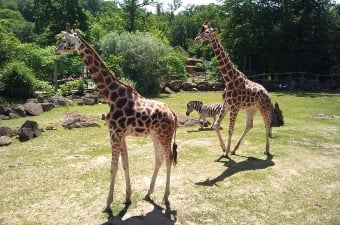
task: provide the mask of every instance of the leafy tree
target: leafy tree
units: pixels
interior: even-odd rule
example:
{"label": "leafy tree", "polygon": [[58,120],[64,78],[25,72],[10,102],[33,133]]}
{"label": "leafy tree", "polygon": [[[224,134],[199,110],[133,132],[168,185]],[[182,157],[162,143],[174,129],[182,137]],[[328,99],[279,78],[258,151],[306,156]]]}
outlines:
{"label": "leafy tree", "polygon": [[44,45],[54,44],[55,40],[55,35],[61,32],[60,31],[65,29],[65,23],[75,24],[83,31],[87,31],[88,29],[87,17],[83,10],[80,6],[78,0],[33,0],[33,9],[35,28],[35,33],[39,34],[37,42]]}
{"label": "leafy tree", "polygon": [[33,30],[33,23],[26,21],[22,16],[19,11],[16,11],[8,9],[0,9],[0,23],[8,32],[12,32],[21,42],[29,42],[33,41],[33,35],[34,37]]}
{"label": "leafy tree", "polygon": [[13,59],[14,59],[21,50],[20,47],[20,41],[16,38],[14,34],[5,30],[0,23],[0,67],[7,63]]}
{"label": "leafy tree", "polygon": [[41,80],[48,81],[52,81],[53,79],[54,61],[55,57],[54,52],[54,46],[50,46],[43,48],[40,47],[36,44],[23,44],[22,47],[24,49],[23,53],[17,58],[21,58],[22,61],[33,70],[36,78]]}
{"label": "leafy tree", "polygon": [[122,33],[112,32],[105,36],[102,41],[101,48],[104,59],[108,59],[110,55],[120,56],[123,58],[122,69],[124,76],[136,82],[136,89],[142,94],[146,96],[157,96],[159,93],[159,80],[161,76],[166,74],[167,72],[165,57],[169,51],[169,46],[164,45],[163,43],[153,37],[150,34],[139,32],[138,31],[134,34],[126,32]]}
{"label": "leafy tree", "polygon": [[124,0],[121,6],[124,12],[123,18],[125,19],[126,23],[126,30],[130,32],[136,32],[137,28],[137,25],[142,25],[137,22],[141,22],[143,23],[145,19],[145,13],[141,8],[145,6],[149,5],[153,3],[153,0],[144,0],[141,2],[137,0]]}
{"label": "leafy tree", "polygon": [[185,64],[187,60],[188,56],[186,52],[182,49],[181,48],[178,48],[171,50],[167,55],[165,60],[166,62],[168,73],[171,75],[182,75],[182,79],[184,79],[186,78],[185,73]]}

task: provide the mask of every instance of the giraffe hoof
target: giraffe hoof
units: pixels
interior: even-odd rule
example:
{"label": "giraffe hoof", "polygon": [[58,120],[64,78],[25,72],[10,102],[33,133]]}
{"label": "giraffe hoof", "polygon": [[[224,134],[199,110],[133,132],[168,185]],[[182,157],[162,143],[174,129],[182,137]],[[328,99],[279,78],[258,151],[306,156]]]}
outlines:
{"label": "giraffe hoof", "polygon": [[168,199],[163,199],[163,204],[166,205],[170,205],[170,203]]}
{"label": "giraffe hoof", "polygon": [[271,156],[271,153],[270,152],[266,152],[265,150],[264,154],[268,156]]}
{"label": "giraffe hoof", "polygon": [[236,154],[234,150],[233,152],[232,150],[231,155],[235,155]]}
{"label": "giraffe hoof", "polygon": [[112,211],[110,207],[108,206],[106,207],[105,207],[102,209],[102,213],[108,213],[108,214],[112,213]]}
{"label": "giraffe hoof", "polygon": [[131,203],[131,200],[130,199],[126,199],[123,203],[123,204],[128,205],[132,204]]}
{"label": "giraffe hoof", "polygon": [[151,199],[149,195],[146,195],[144,198],[145,201],[151,201]]}

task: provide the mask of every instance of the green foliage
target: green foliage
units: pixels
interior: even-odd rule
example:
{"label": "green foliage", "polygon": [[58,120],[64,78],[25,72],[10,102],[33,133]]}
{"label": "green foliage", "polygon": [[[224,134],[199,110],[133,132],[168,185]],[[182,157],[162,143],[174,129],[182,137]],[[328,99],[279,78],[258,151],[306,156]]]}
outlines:
{"label": "green foliage", "polygon": [[108,59],[110,55],[120,56],[124,59],[122,63],[122,69],[124,76],[136,82],[136,88],[142,95],[149,96],[154,96],[159,94],[159,78],[167,73],[167,70],[165,57],[170,50],[170,48],[149,34],[140,32],[136,32],[135,34],[126,32],[122,33],[112,32],[105,36],[102,41],[101,46],[102,53],[105,59]]}
{"label": "green foliage", "polygon": [[72,53],[68,54],[63,54],[58,56],[57,61],[57,69],[58,73],[57,75],[58,79],[62,79],[64,77],[68,77],[69,75],[73,75],[76,77],[80,76],[82,71],[83,65],[83,63],[77,54],[78,53]]}
{"label": "green foliage", "polygon": [[121,56],[115,56],[114,54],[110,54],[105,63],[106,63],[107,67],[112,71],[114,71],[115,76],[120,77],[124,76],[123,75],[122,67],[123,65],[123,57]]}
{"label": "green foliage", "polygon": [[83,79],[75,79],[77,80],[69,81],[65,83],[60,86],[59,94],[63,96],[68,96],[75,92],[82,95],[84,93],[86,86],[86,85]]}
{"label": "green foliage", "polygon": [[20,13],[21,12],[13,10],[5,9],[0,9],[0,23],[8,32],[12,32],[21,42],[32,42],[34,34],[33,33],[33,23],[26,21]]}
{"label": "green foliage", "polygon": [[56,34],[60,33],[61,30],[65,30],[65,23],[76,24],[82,31],[88,31],[88,26],[87,17],[85,13],[79,4],[79,0],[33,0],[33,11],[35,26],[35,31],[38,35],[37,38],[37,42],[42,45],[49,45],[54,44]]}
{"label": "green foliage", "polygon": [[182,75],[181,79],[185,80],[186,76],[185,75],[185,64],[187,60],[188,56],[183,49],[179,48],[175,49],[174,49],[168,53],[165,60],[166,60],[167,70],[168,70],[168,74],[173,75]]}
{"label": "green foliage", "polygon": [[36,89],[36,82],[35,78],[31,69],[26,66],[24,62],[15,61],[10,63],[6,64],[2,72],[0,79],[0,84],[1,82],[0,88],[2,85],[1,95],[11,98],[18,99],[26,99],[34,96],[34,93]]}
{"label": "green foliage", "polygon": [[[22,46],[24,50],[22,55],[19,56],[21,59],[23,61],[33,70],[37,79],[48,81],[52,81],[53,79],[54,61],[55,57],[54,52],[54,48],[53,46],[49,46],[44,48],[40,48],[38,45],[34,44],[23,44]],[[62,73],[62,70],[59,72]]]}
{"label": "green foliage", "polygon": [[45,96],[46,95],[53,95],[54,93],[54,86],[50,84],[50,83],[46,81],[40,80],[37,79],[36,82],[36,90],[39,91],[43,92]]}
{"label": "green foliage", "polygon": [[0,66],[2,66],[4,65],[13,59],[18,55],[18,52],[20,52],[20,41],[16,38],[14,34],[5,30],[0,23]]}

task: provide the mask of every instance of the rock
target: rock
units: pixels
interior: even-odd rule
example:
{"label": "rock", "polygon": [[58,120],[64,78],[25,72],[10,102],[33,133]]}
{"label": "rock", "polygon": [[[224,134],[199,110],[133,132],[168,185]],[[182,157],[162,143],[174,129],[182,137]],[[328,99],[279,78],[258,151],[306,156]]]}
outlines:
{"label": "rock", "polygon": [[9,106],[1,105],[0,106],[0,114],[7,115],[7,117],[10,111],[10,107]]}
{"label": "rock", "polygon": [[96,100],[95,98],[87,97],[83,97],[84,104],[87,105],[92,105],[96,104],[97,101],[98,103],[98,99]]}
{"label": "rock", "polygon": [[0,136],[0,147],[5,146],[7,146],[11,144],[11,138],[8,136]]}
{"label": "rock", "polygon": [[95,123],[94,118],[91,118],[81,114],[73,112],[69,112],[66,116],[67,116],[66,120],[62,123],[62,126],[69,129],[77,128],[92,127],[100,127],[100,126],[96,121]]}
{"label": "rock", "polygon": [[19,138],[19,139],[21,142],[29,140],[34,137],[39,137],[42,131],[38,128],[38,123],[35,121],[33,121],[27,120],[21,127],[18,132]]}
{"label": "rock", "polygon": [[44,112],[47,111],[52,110],[50,109],[54,108],[54,104],[48,102],[47,102],[40,103],[41,106]]}
{"label": "rock", "polygon": [[197,87],[198,91],[209,91],[213,89],[211,88],[209,83],[207,82],[202,82],[198,83]]}
{"label": "rock", "polygon": [[190,82],[184,82],[182,85],[182,90],[187,91],[191,91],[198,86],[194,83]]}
{"label": "rock", "polygon": [[28,102],[24,104],[24,107],[23,105],[25,111],[27,115],[31,116],[35,116],[39,115],[43,113],[43,109],[40,103],[30,102]]}
{"label": "rock", "polygon": [[26,116],[26,112],[23,105],[21,104],[17,104],[12,107],[13,112],[17,114],[21,117],[25,117]]}
{"label": "rock", "polygon": [[71,104],[72,102],[73,101],[69,99],[61,96],[56,96],[55,98],[54,96],[52,100],[53,102],[56,106],[66,106],[67,104]]}
{"label": "rock", "polygon": [[0,120],[9,120],[10,118],[11,117],[3,114],[0,114]]}
{"label": "rock", "polygon": [[0,127],[0,136],[6,136],[10,137],[15,135],[14,129],[13,131],[10,127],[2,126],[4,127]]}

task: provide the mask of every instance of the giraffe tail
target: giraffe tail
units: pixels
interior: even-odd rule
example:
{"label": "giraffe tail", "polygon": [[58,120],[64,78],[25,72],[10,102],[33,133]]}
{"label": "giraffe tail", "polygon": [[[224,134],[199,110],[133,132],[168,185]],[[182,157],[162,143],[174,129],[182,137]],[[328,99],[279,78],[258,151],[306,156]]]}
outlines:
{"label": "giraffe tail", "polygon": [[176,166],[177,164],[177,149],[176,138],[177,122],[177,117],[174,113],[175,117],[175,121],[174,119],[175,125],[174,140],[172,148],[173,161],[173,165]]}

